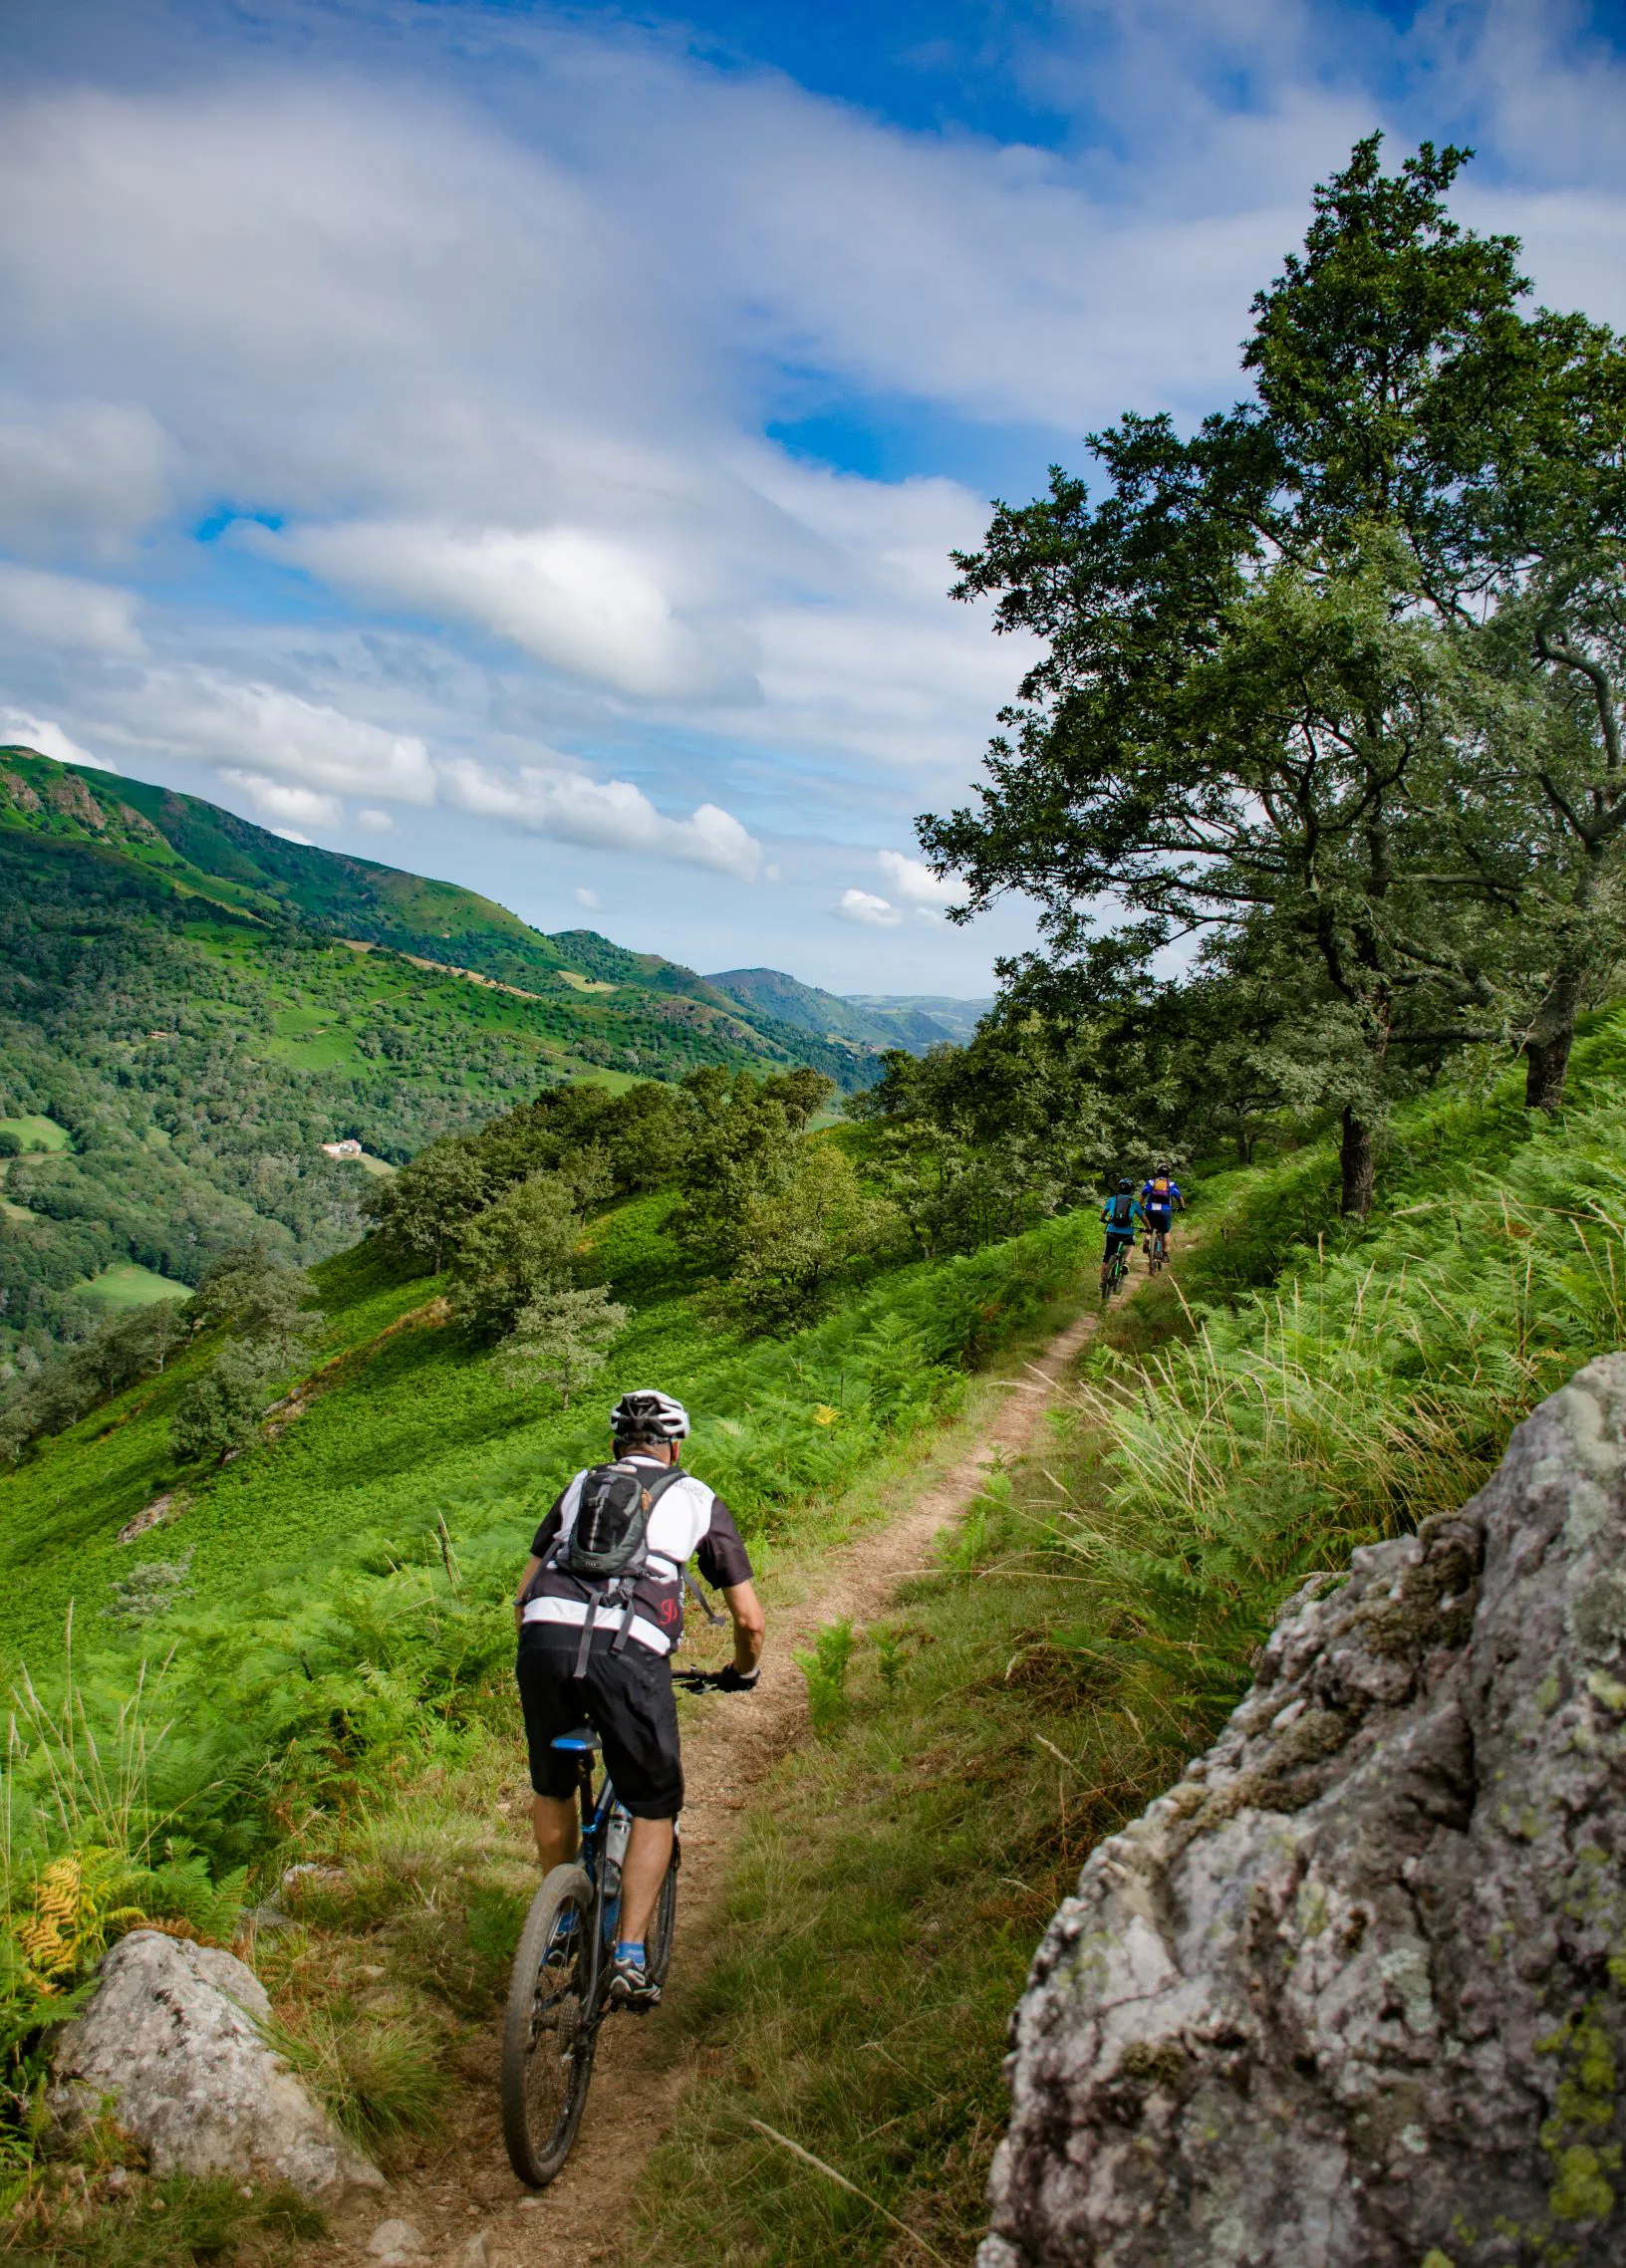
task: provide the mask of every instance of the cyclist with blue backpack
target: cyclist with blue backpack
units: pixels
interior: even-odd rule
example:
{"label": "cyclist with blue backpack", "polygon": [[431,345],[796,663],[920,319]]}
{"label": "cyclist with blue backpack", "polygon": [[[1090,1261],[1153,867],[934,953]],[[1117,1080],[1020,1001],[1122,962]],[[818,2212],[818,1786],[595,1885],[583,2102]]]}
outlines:
{"label": "cyclist with blue backpack", "polygon": [[1183,1193],[1172,1177],[1171,1169],[1167,1163],[1160,1163],[1142,1187],[1141,1200],[1149,1230],[1148,1248],[1154,1271],[1169,1259],[1169,1238],[1174,1210],[1184,1208]]}
{"label": "cyclist with blue backpack", "polygon": [[1134,1245],[1138,1225],[1145,1221],[1146,1215],[1129,1179],[1120,1179],[1116,1192],[1103,1205],[1100,1216],[1107,1230],[1101,1273],[1101,1296],[1104,1301],[1110,1297],[1127,1270],[1127,1258]]}
{"label": "cyclist with blue backpack", "polygon": [[733,1628],[734,1659],[715,1680],[722,1691],[750,1691],[757,1684],[765,1628],[746,1551],[725,1503],[678,1461],[690,1424],[681,1403],[657,1390],[625,1393],[611,1413],[613,1460],[576,1473],[537,1530],[515,1602],[518,1648],[516,1671],[527,1732],[536,1848],[545,1871],[573,1861],[579,1844],[576,1760],[552,1743],[585,1720],[598,1732],[607,1769],[633,1823],[621,1875],[621,1911],[608,1988],[613,2002],[638,2011],[658,2004],[662,1989],[646,1965],[646,1936],[671,1860],[683,1783],[670,1656],[680,1636],[687,1561],[722,1595]]}

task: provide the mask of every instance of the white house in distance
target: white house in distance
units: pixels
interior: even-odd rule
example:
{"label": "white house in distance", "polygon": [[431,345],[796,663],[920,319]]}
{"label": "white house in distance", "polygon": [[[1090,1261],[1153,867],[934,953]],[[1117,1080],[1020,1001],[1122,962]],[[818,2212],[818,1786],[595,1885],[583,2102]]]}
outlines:
{"label": "white house in distance", "polygon": [[343,1159],[359,1159],[364,1155],[362,1143],[353,1137],[347,1137],[334,1141],[325,1142],[320,1145],[323,1152],[331,1157]]}

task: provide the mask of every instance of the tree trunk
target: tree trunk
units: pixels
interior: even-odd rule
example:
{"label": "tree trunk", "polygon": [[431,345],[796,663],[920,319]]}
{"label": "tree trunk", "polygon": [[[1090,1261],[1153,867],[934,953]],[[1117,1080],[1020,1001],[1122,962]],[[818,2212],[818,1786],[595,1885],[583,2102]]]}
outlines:
{"label": "tree trunk", "polygon": [[1526,1073],[1525,1109],[1555,1114],[1562,1105],[1567,1067],[1581,995],[1581,980],[1578,972],[1562,972],[1556,978],[1538,1019],[1525,1039]]}
{"label": "tree trunk", "polygon": [[1346,1106],[1342,1115],[1341,1165],[1342,1178],[1341,1211],[1343,1215],[1364,1219],[1369,1212],[1374,1191],[1375,1161],[1372,1131],[1369,1125],[1357,1117],[1352,1107]]}

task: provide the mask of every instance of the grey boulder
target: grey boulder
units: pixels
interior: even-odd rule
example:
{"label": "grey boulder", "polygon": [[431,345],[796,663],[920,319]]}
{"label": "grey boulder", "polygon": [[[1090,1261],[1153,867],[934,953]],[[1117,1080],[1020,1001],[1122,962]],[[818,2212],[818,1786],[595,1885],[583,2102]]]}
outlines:
{"label": "grey boulder", "polygon": [[1013,2024],[1012,2122],[995,2163],[981,2268],[1495,2268],[1540,2262],[1611,2268],[1626,2260],[1626,1356],[1596,1360],[1518,1427],[1492,1480],[1461,1513],[1432,1518],[1416,1535],[1356,1551],[1347,1582],[1309,1584],[1287,1608],[1262,1652],[1254,1685],[1214,1749],[1136,1822],[1095,1850],[1045,1937]]}
{"label": "grey boulder", "polygon": [[242,2179],[286,2183],[310,2200],[333,2203],[354,2187],[382,2188],[383,2176],[351,2144],[262,2035],[270,2003],[254,1973],[229,1953],[150,1930],[137,1930],[121,1940],[103,1961],[98,1989],[85,2012],[62,2029],[53,2054],[52,2107],[67,2126],[97,2116],[105,2104],[121,2127],[146,2149],[154,2173],[228,2174]]}

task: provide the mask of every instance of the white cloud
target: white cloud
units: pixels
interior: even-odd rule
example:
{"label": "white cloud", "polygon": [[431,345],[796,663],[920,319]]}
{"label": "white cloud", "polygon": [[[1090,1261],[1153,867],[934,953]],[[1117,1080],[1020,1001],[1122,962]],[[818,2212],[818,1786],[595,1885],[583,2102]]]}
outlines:
{"label": "white cloud", "polygon": [[259,548],[306,564],[339,586],[438,617],[459,619],[510,642],[546,665],[634,697],[690,695],[710,688],[717,674],[690,629],[678,619],[651,563],[629,544],[566,525],[522,531],[494,526],[467,533],[432,526],[354,524],[302,530],[290,536],[259,538]]}
{"label": "white cloud", "polygon": [[939,910],[964,901],[966,893],[964,882],[954,878],[939,878],[924,861],[890,851],[881,851],[876,859],[896,897],[917,908]]}
{"label": "white cloud", "polygon": [[116,766],[78,744],[56,722],[13,707],[0,705],[0,735],[8,744],[25,746],[60,763],[81,765],[116,773]]}
{"label": "white cloud", "polygon": [[[957,799],[1032,650],[944,597],[949,548],[977,542],[989,509],[974,470],[1025,497],[1089,427],[1131,404],[1188,417],[1233,394],[1249,295],[1302,235],[1310,185],[1380,121],[1393,158],[1421,130],[1480,144],[1456,202],[1482,225],[1526,230],[1537,284],[1555,302],[1626,314],[1626,183],[1619,58],[1586,36],[1579,2],[1426,0],[1411,13],[1311,0],[1054,0],[986,28],[987,72],[1011,71],[1058,129],[1044,150],[957,128],[907,130],[623,11],[482,11],[476,44],[441,10],[271,10],[250,40],[233,20],[197,59],[156,39],[134,73],[117,38],[7,87],[0,124],[0,266],[9,391],[0,405],[0,536],[20,561],[78,567],[86,579],[0,580],[18,634],[6,694],[100,743],[220,763],[300,794],[432,806],[432,752],[455,747],[474,768],[453,794],[497,823],[469,854],[491,879],[516,828],[743,875],[757,870],[757,834],[794,847],[770,910],[820,953],[861,955],[875,940],[832,928],[824,909],[866,858],[841,844],[907,841],[911,814]],[[821,469],[763,436],[804,409],[964,471],[964,478],[872,479]],[[907,926],[895,949],[929,950],[927,927],[950,901],[882,866],[858,927]],[[144,607],[94,580],[123,548],[153,591]],[[651,872],[648,903],[693,919],[693,882]],[[588,751],[520,774],[502,768],[521,745]],[[213,552],[188,533],[229,503],[244,516]],[[717,960],[762,957],[768,940],[740,937]]]}
{"label": "white cloud", "polygon": [[585,908],[592,910],[600,910],[602,902],[598,892],[586,885],[576,887],[573,891],[574,899]]}
{"label": "white cloud", "polygon": [[339,822],[343,813],[342,804],[336,796],[232,768],[221,768],[220,777],[248,796],[258,814],[287,823],[299,822],[311,826],[331,827]]}
{"label": "white cloud", "polygon": [[279,827],[268,831],[278,838],[302,847],[315,847],[311,838],[291,828]]}
{"label": "white cloud", "polygon": [[882,927],[896,927],[904,921],[905,915],[884,897],[855,887],[847,887],[837,905],[832,910],[839,919],[859,925]]}
{"label": "white cloud", "polygon": [[131,593],[74,577],[0,564],[0,630],[22,643],[43,645],[65,651],[113,657],[131,657],[143,652],[143,642],[134,621],[136,601]]}
{"label": "white cloud", "polygon": [[423,807],[434,802],[434,777],[423,741],[415,735],[398,733],[264,683],[242,682],[196,667],[152,670],[124,697],[120,729],[131,744],[270,774],[331,794],[369,794]]}
{"label": "white cloud", "polygon": [[441,766],[441,781],[447,800],[476,815],[513,820],[541,834],[593,848],[631,854],[656,855],[754,881],[760,869],[761,848],[734,817],[712,804],[701,804],[686,821],[666,817],[633,783],[613,780],[603,783],[564,765],[521,767],[517,773],[499,773],[470,758],[457,758]]}
{"label": "white cloud", "polygon": [[386,810],[374,807],[362,807],[355,815],[357,824],[368,832],[382,834],[393,832],[395,823],[390,813]]}

